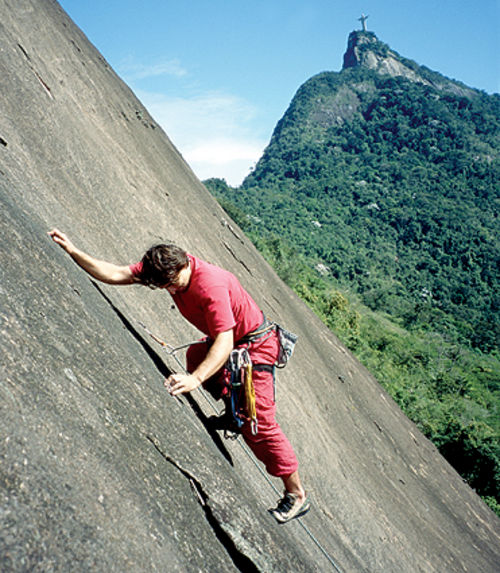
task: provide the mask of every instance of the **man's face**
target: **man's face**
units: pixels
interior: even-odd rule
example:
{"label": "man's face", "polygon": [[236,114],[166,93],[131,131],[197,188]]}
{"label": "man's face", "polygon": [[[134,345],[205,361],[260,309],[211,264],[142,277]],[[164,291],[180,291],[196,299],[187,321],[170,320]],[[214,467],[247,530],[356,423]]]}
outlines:
{"label": "man's face", "polygon": [[184,292],[188,288],[191,276],[190,266],[188,265],[178,273],[174,281],[171,282],[163,287],[161,288],[165,288],[172,296],[180,292]]}

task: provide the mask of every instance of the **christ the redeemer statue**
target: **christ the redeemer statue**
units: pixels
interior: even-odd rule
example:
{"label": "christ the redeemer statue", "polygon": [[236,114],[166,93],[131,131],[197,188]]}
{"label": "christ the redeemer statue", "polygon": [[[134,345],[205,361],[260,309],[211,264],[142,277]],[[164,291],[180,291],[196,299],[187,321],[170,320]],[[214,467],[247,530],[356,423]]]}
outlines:
{"label": "christ the redeemer statue", "polygon": [[362,22],[362,27],[364,32],[368,31],[367,30],[366,24],[366,20],[367,20],[369,16],[365,16],[363,13],[362,15],[358,20]]}

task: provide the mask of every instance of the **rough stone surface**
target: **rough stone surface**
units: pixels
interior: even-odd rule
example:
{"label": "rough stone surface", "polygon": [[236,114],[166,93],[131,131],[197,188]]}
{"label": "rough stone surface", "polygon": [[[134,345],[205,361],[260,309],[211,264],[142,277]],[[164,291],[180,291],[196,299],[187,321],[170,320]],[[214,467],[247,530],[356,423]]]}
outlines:
{"label": "rough stone surface", "polygon": [[[223,213],[149,114],[57,4],[51,0],[0,0],[0,236],[0,570],[7,572],[36,571],[291,571],[398,572],[404,571],[493,573],[498,567],[499,521],[403,414],[373,378],[274,274],[242,233]],[[172,308],[168,294],[139,287],[115,288],[95,285],[45,234],[54,225],[67,232],[79,246],[102,258],[124,263],[137,260],[151,243],[170,238],[190,251],[234,271],[269,315],[301,336],[292,364],[278,376],[278,416],[297,451],[304,481],[314,499],[314,509],[299,522],[277,527],[265,509],[276,501],[280,483],[268,479],[239,441],[227,442],[206,430],[205,420],[217,407],[200,391],[181,399],[171,398],[162,387],[163,376],[178,365],[137,325],[139,320],[174,346],[199,336]]]}

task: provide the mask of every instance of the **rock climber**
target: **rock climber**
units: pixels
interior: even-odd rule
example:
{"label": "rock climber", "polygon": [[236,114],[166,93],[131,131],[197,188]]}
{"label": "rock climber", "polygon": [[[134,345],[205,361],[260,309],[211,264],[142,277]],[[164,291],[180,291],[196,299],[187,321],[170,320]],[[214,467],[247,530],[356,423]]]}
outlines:
{"label": "rock climber", "polygon": [[[182,315],[205,335],[205,343],[192,345],[186,354],[187,374],[174,373],[165,380],[164,385],[172,396],[190,392],[202,385],[216,395],[218,385],[222,396],[227,361],[234,348],[243,345],[247,348],[253,364],[272,366],[276,362],[279,349],[279,341],[276,329],[270,328],[259,307],[233,274],[201,259],[172,244],[162,244],[151,247],[138,263],[122,266],[97,259],[77,248],[62,231],[54,229],[47,234],[89,275],[102,282],[114,285],[126,285],[139,284],[167,290]],[[298,461],[291,445],[275,418],[276,407],[274,397],[274,372],[272,367],[253,370],[253,377],[258,432],[253,434],[249,423],[244,423],[241,429],[242,436],[254,454],[265,466],[268,473],[283,480],[284,497],[269,511],[278,522],[284,523],[305,514],[310,508],[310,501],[301,483],[298,470]]]}

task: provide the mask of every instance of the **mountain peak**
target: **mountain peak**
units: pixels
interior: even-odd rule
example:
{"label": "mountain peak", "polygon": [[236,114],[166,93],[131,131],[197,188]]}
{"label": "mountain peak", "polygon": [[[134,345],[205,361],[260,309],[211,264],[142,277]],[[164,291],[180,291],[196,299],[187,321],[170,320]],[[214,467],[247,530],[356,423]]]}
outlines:
{"label": "mountain peak", "polygon": [[373,70],[380,73],[395,76],[403,76],[411,80],[427,83],[412,67],[408,66],[409,62],[405,61],[394,51],[390,49],[388,45],[380,41],[374,33],[365,30],[351,32],[349,36],[347,50],[344,55],[343,69],[358,67],[362,67]]}
{"label": "mountain peak", "polygon": [[439,90],[450,92],[456,95],[468,97],[474,96],[476,91],[456,81],[449,79],[418,64],[414,61],[401,56],[386,44],[378,39],[375,33],[365,30],[352,31],[349,35],[347,49],[344,55],[342,71],[351,68],[363,68],[371,70],[379,74],[395,77],[403,77],[411,81],[431,86]]}

